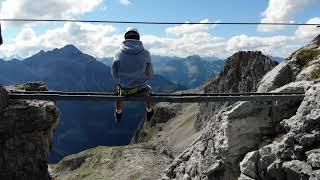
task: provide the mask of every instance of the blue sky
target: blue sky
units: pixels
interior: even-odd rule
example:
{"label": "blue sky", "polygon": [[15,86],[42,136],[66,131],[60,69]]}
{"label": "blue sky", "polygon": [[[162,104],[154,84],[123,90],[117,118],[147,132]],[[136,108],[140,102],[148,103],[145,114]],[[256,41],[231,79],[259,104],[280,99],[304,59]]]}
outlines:
{"label": "blue sky", "polygon": [[[282,27],[219,25],[220,26],[197,25],[130,25],[75,23],[12,23],[2,22],[5,43],[0,49],[0,57],[8,58],[17,57],[28,57],[41,50],[49,50],[62,47],[67,44],[74,44],[84,52],[97,57],[109,57],[115,53],[123,39],[123,33],[128,26],[136,26],[142,34],[142,40],[147,48],[154,54],[173,56],[185,56],[196,54],[203,56],[216,56],[224,58],[240,50],[260,50],[264,53],[276,56],[286,57],[293,51],[307,42],[320,33],[320,28],[312,27]],[[258,1],[248,0],[222,0],[218,1],[206,0],[197,1],[191,0],[92,0],[48,0],[44,1],[24,0],[0,0],[0,14],[2,18],[35,18],[104,20],[137,21],[206,22],[300,22],[320,23],[320,0],[262,0]]]}

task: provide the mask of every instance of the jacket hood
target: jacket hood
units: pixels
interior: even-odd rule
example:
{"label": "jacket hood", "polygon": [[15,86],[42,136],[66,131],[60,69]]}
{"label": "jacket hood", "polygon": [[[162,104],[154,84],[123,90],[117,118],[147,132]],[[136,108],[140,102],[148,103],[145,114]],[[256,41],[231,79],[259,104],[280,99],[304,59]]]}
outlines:
{"label": "jacket hood", "polygon": [[128,40],[123,41],[121,46],[120,49],[123,52],[129,54],[137,54],[143,51],[144,49],[143,45],[141,41],[137,40],[128,39]]}

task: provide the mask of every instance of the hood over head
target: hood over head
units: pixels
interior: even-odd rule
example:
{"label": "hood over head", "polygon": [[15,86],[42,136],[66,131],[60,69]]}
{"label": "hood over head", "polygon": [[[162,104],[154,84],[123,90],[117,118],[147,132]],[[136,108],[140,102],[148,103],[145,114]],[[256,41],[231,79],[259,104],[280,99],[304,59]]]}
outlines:
{"label": "hood over head", "polygon": [[144,49],[144,47],[141,41],[138,40],[128,39],[124,41],[123,41],[121,46],[120,49],[123,52],[129,54],[137,54],[143,51]]}

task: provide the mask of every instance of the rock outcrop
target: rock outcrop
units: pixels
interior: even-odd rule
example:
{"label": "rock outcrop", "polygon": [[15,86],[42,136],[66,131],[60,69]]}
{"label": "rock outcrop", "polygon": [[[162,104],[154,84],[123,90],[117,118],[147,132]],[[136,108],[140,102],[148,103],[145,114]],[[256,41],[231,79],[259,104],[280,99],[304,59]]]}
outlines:
{"label": "rock outcrop", "polygon": [[211,81],[205,85],[204,90],[205,92],[228,93],[249,92],[253,92],[257,90],[257,85],[266,73],[275,67],[278,63],[272,60],[267,56],[263,55],[260,51],[241,51],[234,54],[226,60],[226,63],[223,69],[219,75]]}
{"label": "rock outcrop", "polygon": [[[53,102],[43,101],[10,100],[9,100],[7,105],[0,114],[0,179],[16,180],[27,179],[51,179],[48,170],[48,155],[54,130],[57,126],[59,118],[59,111]],[[46,90],[45,86],[41,83],[28,83],[30,84],[21,85],[14,87],[8,87],[8,89],[31,90],[35,91],[40,90]]]}
{"label": "rock outcrop", "polygon": [[270,144],[247,154],[240,164],[240,168],[242,173],[241,177],[249,177],[253,179],[258,179],[262,180],[267,179],[283,180],[288,179],[292,180],[305,179],[320,179],[320,172],[316,170],[320,169],[320,122],[320,83],[310,86],[306,92],[306,96],[297,111],[295,115],[288,119],[284,119],[280,124],[285,128],[286,132],[282,135],[278,137]]}
{"label": "rock outcrop", "polygon": [[320,179],[319,165],[320,159],[319,153],[320,141],[320,82],[320,75],[319,71],[320,65],[320,35],[311,42],[311,43],[292,54],[287,60],[283,62],[273,70],[266,75],[260,83],[258,90],[260,92],[266,92],[282,86],[284,82],[295,81],[291,83],[295,88],[304,87],[306,96],[294,115],[289,118],[283,118],[279,125],[285,130],[281,135],[274,139],[273,143],[269,144],[247,154],[240,164],[241,174],[240,179],[274,179],[278,180],[291,179]]}
{"label": "rock outcrop", "polygon": [[[241,51],[236,53],[227,59],[225,66],[221,73],[215,78],[211,81],[204,85],[204,93],[231,93],[252,92],[256,91],[258,84],[265,74],[275,67],[278,63],[272,60],[267,56],[263,55],[260,51]],[[225,108],[232,104],[229,102],[225,102],[221,103],[200,103],[200,112],[195,125],[196,128],[199,132],[206,123],[212,116],[212,114],[215,114],[219,112],[221,108]]]}

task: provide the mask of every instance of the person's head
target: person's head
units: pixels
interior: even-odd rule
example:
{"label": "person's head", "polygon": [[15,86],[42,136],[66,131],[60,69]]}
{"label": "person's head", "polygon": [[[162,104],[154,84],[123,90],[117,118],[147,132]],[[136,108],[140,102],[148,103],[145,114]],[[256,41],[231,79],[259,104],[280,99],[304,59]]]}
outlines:
{"label": "person's head", "polygon": [[126,39],[131,39],[140,40],[140,36],[138,30],[135,28],[128,28],[127,27],[126,32],[124,36],[125,39],[128,40]]}

